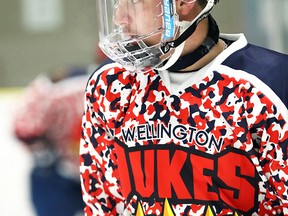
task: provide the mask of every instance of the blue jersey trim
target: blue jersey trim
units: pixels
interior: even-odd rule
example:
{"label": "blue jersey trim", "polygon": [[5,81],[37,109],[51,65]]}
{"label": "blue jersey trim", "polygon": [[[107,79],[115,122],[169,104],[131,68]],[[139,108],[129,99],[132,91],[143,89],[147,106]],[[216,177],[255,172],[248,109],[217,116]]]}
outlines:
{"label": "blue jersey trim", "polygon": [[283,54],[267,49],[259,47],[254,45],[248,44],[248,45],[234,53],[229,56],[222,64],[237,70],[242,70],[254,75],[261,80],[274,91],[288,108],[288,55]]}

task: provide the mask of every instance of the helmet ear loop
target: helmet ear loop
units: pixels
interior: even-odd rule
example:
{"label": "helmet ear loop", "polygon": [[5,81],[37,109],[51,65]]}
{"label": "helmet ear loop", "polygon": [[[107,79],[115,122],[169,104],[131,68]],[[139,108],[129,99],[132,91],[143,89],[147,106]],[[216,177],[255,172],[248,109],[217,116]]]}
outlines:
{"label": "helmet ear loop", "polygon": [[[161,70],[165,70],[169,68],[169,64],[171,66],[177,61],[181,54],[184,48],[185,42],[188,37],[193,34],[196,29],[197,26],[200,22],[202,20],[208,16],[213,7],[215,3],[215,0],[208,0],[208,2],[206,6],[198,16],[192,21],[187,23],[187,21],[183,21],[178,23],[180,27],[181,32],[183,31],[177,39],[173,41],[167,42],[162,45],[161,49],[164,54],[168,53],[171,49],[175,48],[175,51],[166,63],[166,64],[159,68],[156,69]],[[182,26],[181,22],[182,23],[184,24]]]}
{"label": "helmet ear loop", "polygon": [[190,12],[194,6],[196,1],[177,1],[179,2],[175,4],[178,4],[178,8],[177,12],[180,16],[181,13],[181,16],[187,16]]}
{"label": "helmet ear loop", "polygon": [[202,20],[208,16],[214,5],[214,0],[208,0],[208,2],[206,6],[202,11],[195,19],[191,21],[189,27],[175,40],[167,42],[162,45],[161,49],[163,53],[168,53],[171,48],[175,48],[184,42],[189,36],[193,34],[196,29],[197,26],[200,22]]}

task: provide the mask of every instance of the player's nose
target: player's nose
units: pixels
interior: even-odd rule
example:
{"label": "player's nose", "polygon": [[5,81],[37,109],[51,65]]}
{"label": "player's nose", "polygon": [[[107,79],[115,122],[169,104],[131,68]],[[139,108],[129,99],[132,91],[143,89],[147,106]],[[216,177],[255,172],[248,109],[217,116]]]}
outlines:
{"label": "player's nose", "polygon": [[129,15],[129,11],[127,3],[124,2],[126,1],[122,1],[120,0],[116,7],[115,6],[114,22],[116,25],[121,26],[126,26],[130,23],[130,19],[131,19]]}

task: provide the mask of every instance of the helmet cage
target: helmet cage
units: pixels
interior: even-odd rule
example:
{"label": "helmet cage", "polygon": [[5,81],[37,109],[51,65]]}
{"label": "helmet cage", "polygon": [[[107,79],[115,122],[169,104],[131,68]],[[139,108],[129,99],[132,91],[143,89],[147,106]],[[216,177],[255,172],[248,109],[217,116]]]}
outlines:
{"label": "helmet cage", "polygon": [[114,39],[119,37],[118,32],[105,38],[105,40],[100,40],[99,45],[102,50],[108,57],[124,66],[126,68],[134,72],[137,68],[140,69],[144,68],[161,63],[160,57],[163,53],[159,47],[159,45],[147,46],[144,40],[147,37],[134,37],[119,41]]}
{"label": "helmet cage", "polygon": [[[175,1],[173,0],[162,0],[155,6],[160,8],[161,13],[158,14],[154,13],[154,20],[161,18],[162,26],[156,26],[153,31],[146,34],[129,36],[125,35],[124,31],[122,26],[117,26],[114,22],[111,14],[115,14],[115,11],[120,0],[96,0],[99,12],[99,45],[102,50],[108,57],[122,65],[129,70],[134,71],[137,69],[145,69],[152,66],[153,67],[158,65],[170,56],[173,52],[173,51],[168,54],[164,54],[161,48],[163,44],[176,38],[174,37],[179,27],[174,24],[178,22],[178,16],[176,12]],[[160,35],[160,42],[154,45],[148,45],[144,41],[156,35]],[[136,2],[143,1],[145,0],[139,0]],[[130,0],[122,0],[126,2]]]}

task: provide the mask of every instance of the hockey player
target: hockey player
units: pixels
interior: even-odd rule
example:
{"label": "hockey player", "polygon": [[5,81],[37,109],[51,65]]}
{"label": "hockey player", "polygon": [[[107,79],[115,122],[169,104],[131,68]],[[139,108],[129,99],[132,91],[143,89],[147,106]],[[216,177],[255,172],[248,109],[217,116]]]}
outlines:
{"label": "hockey player", "polygon": [[208,0],[97,0],[100,17],[100,47],[113,61],[95,72],[88,82],[86,92],[85,112],[82,123],[83,137],[80,148],[80,167],[83,198],[86,204],[84,215],[288,215],[288,178],[287,155],[288,131],[288,70],[288,59],[286,55],[252,45],[247,42],[243,34],[231,35],[220,34],[216,23],[209,13],[217,1]]}

